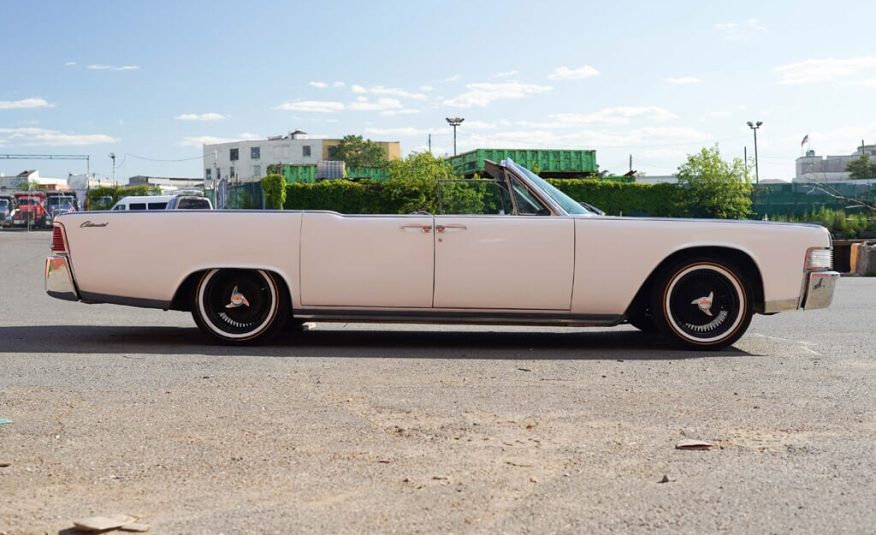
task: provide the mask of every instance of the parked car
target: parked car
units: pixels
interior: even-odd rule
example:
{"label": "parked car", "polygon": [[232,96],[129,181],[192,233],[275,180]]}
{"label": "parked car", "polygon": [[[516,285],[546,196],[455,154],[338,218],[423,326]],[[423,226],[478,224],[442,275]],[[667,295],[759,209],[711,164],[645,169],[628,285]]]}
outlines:
{"label": "parked car", "polygon": [[0,227],[7,227],[12,225],[12,216],[16,209],[16,201],[13,195],[0,195]]}
{"label": "parked car", "polygon": [[130,196],[124,197],[114,204],[111,209],[113,211],[134,211],[157,210],[165,210],[168,203],[175,197],[171,195],[156,195],[154,196]]}
{"label": "parked car", "polygon": [[45,274],[47,294],[61,299],[191,311],[198,328],[216,339],[235,344],[264,339],[294,321],[461,323],[577,326],[611,326],[624,323],[659,332],[684,347],[713,350],[731,345],[745,333],[753,315],[830,306],[838,273],[831,270],[831,239],[821,226],[744,221],[631,218],[597,216],[525,168],[510,161],[486,164],[491,186],[477,195],[448,195],[440,213],[416,212],[409,215],[348,215],[327,211],[245,211],[169,210],[161,214],[104,212],[66,214],[56,219],[51,254],[47,259]]}
{"label": "parked car", "polygon": [[55,217],[66,213],[78,211],[78,201],[75,192],[66,193],[48,192],[46,202],[47,224],[51,224]]}
{"label": "parked car", "polygon": [[16,211],[12,217],[12,222],[13,226],[35,228],[52,226],[47,221],[47,212],[45,206],[46,194],[40,190],[36,192],[19,192],[14,194],[16,201]]}
{"label": "parked car", "polygon": [[201,209],[212,210],[213,208],[210,200],[206,197],[198,195],[176,195],[167,204],[166,209],[173,210],[180,210]]}

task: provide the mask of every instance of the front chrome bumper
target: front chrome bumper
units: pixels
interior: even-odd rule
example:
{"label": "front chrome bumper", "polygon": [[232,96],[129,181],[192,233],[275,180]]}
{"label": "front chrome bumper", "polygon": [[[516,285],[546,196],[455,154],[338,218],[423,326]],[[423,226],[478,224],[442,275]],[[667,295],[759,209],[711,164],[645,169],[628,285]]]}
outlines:
{"label": "front chrome bumper", "polygon": [[806,291],[801,309],[809,310],[829,307],[832,302],[836,281],[841,275],[834,271],[810,272],[807,277]]}
{"label": "front chrome bumper", "polygon": [[65,255],[53,255],[46,258],[45,273],[45,286],[47,294],[55,298],[72,301],[78,301],[80,298],[76,289],[68,257]]}

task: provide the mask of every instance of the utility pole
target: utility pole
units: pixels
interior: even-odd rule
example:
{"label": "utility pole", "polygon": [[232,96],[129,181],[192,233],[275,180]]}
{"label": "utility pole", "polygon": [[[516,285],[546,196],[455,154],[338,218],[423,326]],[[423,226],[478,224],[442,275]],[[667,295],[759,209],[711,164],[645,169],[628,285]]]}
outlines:
{"label": "utility pole", "polygon": [[749,166],[747,158],[747,146],[744,146],[744,160],[746,171],[747,173]]}
{"label": "utility pole", "polygon": [[430,132],[428,135],[428,150],[430,154],[432,153],[431,134]]}
{"label": "utility pole", "polygon": [[114,186],[116,182],[115,171],[115,167],[116,155],[112,151],[108,156],[112,161],[112,179]]}
{"label": "utility pole", "polygon": [[631,153],[629,156],[629,171],[631,174],[633,167],[633,157]]}
{"label": "utility pole", "polygon": [[458,117],[450,117],[445,120],[453,127],[453,148],[454,152],[453,153],[455,157],[457,154],[456,132],[457,128],[464,120],[464,118]]}
{"label": "utility pole", "polygon": [[757,130],[762,126],[763,122],[761,121],[757,121],[754,124],[752,121],[748,121],[747,124],[753,131],[754,135],[755,164],[756,178],[756,184],[759,184],[759,169],[758,162],[757,139]]}

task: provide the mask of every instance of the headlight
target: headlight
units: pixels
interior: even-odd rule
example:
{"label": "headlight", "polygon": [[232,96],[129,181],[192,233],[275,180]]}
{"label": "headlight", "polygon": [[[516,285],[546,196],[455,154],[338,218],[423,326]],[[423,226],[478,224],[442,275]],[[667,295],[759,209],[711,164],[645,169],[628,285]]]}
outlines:
{"label": "headlight", "polygon": [[828,248],[810,248],[807,252],[805,267],[806,271],[811,271],[830,270],[832,267],[832,249]]}

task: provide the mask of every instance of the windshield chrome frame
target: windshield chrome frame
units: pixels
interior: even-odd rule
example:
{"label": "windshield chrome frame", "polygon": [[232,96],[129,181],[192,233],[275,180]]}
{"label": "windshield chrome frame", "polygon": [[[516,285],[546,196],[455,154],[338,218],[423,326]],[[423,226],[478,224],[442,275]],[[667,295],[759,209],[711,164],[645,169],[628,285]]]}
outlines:
{"label": "windshield chrome frame", "polygon": [[518,180],[535,196],[546,206],[551,210],[553,216],[569,216],[570,214],[563,209],[557,202],[540,187],[536,184],[523,173],[519,172],[517,168],[519,165],[509,158],[501,161],[500,166]]}

